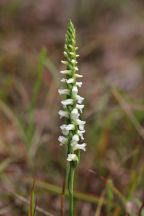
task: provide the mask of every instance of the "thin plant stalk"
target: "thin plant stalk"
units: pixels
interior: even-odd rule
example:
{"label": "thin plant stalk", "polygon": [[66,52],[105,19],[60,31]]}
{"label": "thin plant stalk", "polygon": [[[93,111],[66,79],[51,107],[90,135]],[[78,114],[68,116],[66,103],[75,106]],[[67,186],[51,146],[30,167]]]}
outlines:
{"label": "thin plant stalk", "polygon": [[69,197],[69,215],[72,216],[73,216],[73,190],[74,176],[75,169],[71,161],[70,163],[69,174],[68,179],[68,183]]}

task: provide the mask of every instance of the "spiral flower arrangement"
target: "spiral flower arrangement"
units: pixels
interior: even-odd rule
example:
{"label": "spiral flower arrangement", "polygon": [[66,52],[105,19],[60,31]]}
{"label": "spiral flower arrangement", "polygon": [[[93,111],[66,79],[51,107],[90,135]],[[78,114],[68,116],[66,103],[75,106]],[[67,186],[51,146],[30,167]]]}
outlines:
{"label": "spiral flower arrangement", "polygon": [[80,150],[86,151],[86,145],[87,144],[83,143],[84,137],[83,135],[85,132],[84,126],[86,122],[81,120],[80,117],[82,113],[82,111],[84,107],[83,102],[84,98],[79,95],[78,92],[78,88],[82,87],[82,82],[76,80],[79,78],[83,78],[81,77],[83,76],[77,73],[78,69],[77,64],[77,57],[79,57],[76,52],[78,48],[77,46],[76,48],[76,39],[75,30],[74,26],[70,20],[68,27],[66,36],[65,47],[64,55],[66,60],[65,61],[61,61],[65,66],[66,64],[66,69],[59,72],[65,76],[61,80],[61,81],[65,86],[64,90],[63,88],[58,90],[59,94],[63,96],[64,97],[61,103],[64,109],[59,111],[60,118],[65,118],[66,122],[62,125],[60,126],[62,133],[63,136],[59,136],[58,140],[59,140],[61,146],[63,145],[67,145],[67,161],[69,162],[68,181],[68,185],[70,200],[70,214],[68,215],[72,216],[73,214],[73,187],[74,171],[75,169],[78,165],[80,158]]}

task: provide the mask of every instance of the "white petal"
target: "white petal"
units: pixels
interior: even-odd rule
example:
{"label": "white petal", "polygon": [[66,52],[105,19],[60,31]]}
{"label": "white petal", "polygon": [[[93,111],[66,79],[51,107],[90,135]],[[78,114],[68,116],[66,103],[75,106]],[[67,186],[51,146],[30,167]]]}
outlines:
{"label": "white petal", "polygon": [[61,104],[65,107],[64,108],[68,105],[72,105],[73,103],[73,99],[67,99],[62,101],[61,100]]}
{"label": "white petal", "polygon": [[71,114],[71,118],[74,120],[76,120],[79,116],[78,108],[77,110],[76,108],[72,110]]}
{"label": "white petal", "polygon": [[67,111],[59,110],[58,114],[60,115],[60,118],[65,117],[67,118],[68,116],[68,112]]}
{"label": "white petal", "polygon": [[67,125],[64,124],[60,126],[60,128],[62,131],[63,135],[67,136],[69,132],[66,127]]}
{"label": "white petal", "polygon": [[68,55],[66,51],[64,51],[64,56],[67,56]]}
{"label": "white petal", "polygon": [[78,90],[77,86],[75,86],[72,88],[72,92],[73,96],[76,96],[78,92]]}
{"label": "white petal", "polygon": [[73,146],[77,145],[79,140],[79,136],[76,134],[72,137],[71,146]]}
{"label": "white petal", "polygon": [[78,143],[79,142],[73,141],[72,140],[71,145],[72,147],[76,146]]}
{"label": "white petal", "polygon": [[74,83],[75,79],[74,81],[74,78],[71,78],[65,81],[69,84],[72,83]]}
{"label": "white petal", "polygon": [[69,70],[63,70],[59,72],[62,74],[71,74],[71,71]]}
{"label": "white petal", "polygon": [[79,119],[76,120],[76,121],[78,125],[82,125],[86,124],[86,121],[83,121]]}
{"label": "white petal", "polygon": [[81,114],[82,112],[83,107],[84,109],[84,105],[82,105],[76,104],[76,108],[80,110]]}
{"label": "white petal", "polygon": [[77,71],[78,71],[78,67],[76,66],[73,68]]}
{"label": "white petal", "polygon": [[78,142],[79,141],[79,137],[76,133],[72,138],[72,141]]}
{"label": "white petal", "polygon": [[70,91],[67,89],[59,89],[58,92],[60,95],[64,94],[69,95]]}
{"label": "white petal", "polygon": [[72,59],[71,63],[72,61],[72,63],[77,64],[78,62],[76,60]]}
{"label": "white petal", "polygon": [[68,139],[67,138],[63,136],[59,136],[58,139],[58,140],[60,143],[60,145],[63,145],[67,143]]}
{"label": "white petal", "polygon": [[84,129],[84,124],[87,122],[83,121],[79,120],[81,119],[77,119],[76,122],[79,126],[79,128],[82,132]]}
{"label": "white petal", "polygon": [[78,160],[77,155],[75,154],[68,154],[67,160],[70,161],[74,161]]}
{"label": "white petal", "polygon": [[76,74],[75,73],[75,77],[78,78],[82,78],[83,76],[84,75]]}
{"label": "white petal", "polygon": [[79,136],[80,136],[82,140],[84,140],[83,133],[85,133],[85,130],[81,131],[83,130],[78,130],[78,132],[77,132]]}
{"label": "white petal", "polygon": [[86,151],[86,144],[84,143],[82,144],[78,144],[74,146],[73,147],[74,152],[76,150],[81,150]]}
{"label": "white petal", "polygon": [[73,124],[69,124],[69,125],[64,124],[60,126],[60,127],[62,131],[63,135],[67,136],[68,135],[70,130],[74,130],[75,128]]}
{"label": "white petal", "polygon": [[83,102],[84,98],[78,95],[76,95],[77,102],[80,104]]}
{"label": "white petal", "polygon": [[66,65],[69,63],[66,61],[61,60],[61,64],[62,63]]}
{"label": "white petal", "polygon": [[66,126],[67,130],[74,130],[75,128],[76,127],[72,124],[70,124]]}
{"label": "white petal", "polygon": [[80,87],[82,86],[82,82],[76,82],[76,84],[79,88]]}

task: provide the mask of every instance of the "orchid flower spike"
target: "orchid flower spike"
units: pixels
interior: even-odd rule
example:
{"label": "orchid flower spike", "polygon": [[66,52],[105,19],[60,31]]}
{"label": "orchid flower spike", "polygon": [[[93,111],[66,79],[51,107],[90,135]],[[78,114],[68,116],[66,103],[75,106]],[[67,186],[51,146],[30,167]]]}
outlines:
{"label": "orchid flower spike", "polygon": [[77,60],[78,54],[76,53],[77,49],[76,45],[75,30],[74,26],[70,20],[66,36],[65,48],[64,52],[65,60],[60,61],[65,65],[65,69],[59,72],[63,75],[61,81],[64,87],[59,89],[58,92],[63,98],[61,99],[62,109],[58,113],[60,116],[60,118],[65,118],[65,123],[60,126],[62,132],[62,136],[59,136],[58,141],[60,142],[60,146],[67,146],[67,160],[69,165],[67,170],[68,172],[68,176],[67,181],[68,179],[69,201],[69,216],[73,216],[73,190],[74,172],[79,163],[80,157],[80,150],[86,151],[86,143],[83,142],[84,138],[85,129],[84,128],[86,122],[80,119],[84,107],[83,100],[85,99],[78,94],[79,89],[82,85],[82,82],[77,79],[82,78],[82,75],[78,74]]}
{"label": "orchid flower spike", "polygon": [[[65,70],[60,71],[60,73],[65,77],[62,77],[61,81],[64,86],[64,88],[58,90],[59,94],[63,96],[61,103],[64,109],[59,111],[60,118],[65,118],[67,123],[60,126],[63,136],[60,136],[59,139],[60,145],[66,144],[68,148],[67,157],[67,161],[72,162],[72,160],[77,167],[79,160],[80,150],[85,150],[86,144],[82,141],[84,140],[83,133],[85,132],[84,128],[85,122],[80,119],[80,116],[84,107],[83,102],[84,98],[79,95],[78,92],[79,88],[82,86],[82,82],[77,80],[77,79],[82,77],[83,76],[77,73],[78,69],[77,64],[77,57],[79,56],[76,52],[77,48],[76,45],[75,30],[74,26],[71,21],[70,21],[68,25],[68,28],[66,36],[65,48],[64,52],[65,60],[60,61],[65,65]],[[82,142],[82,143],[83,144],[78,144],[78,142]]]}

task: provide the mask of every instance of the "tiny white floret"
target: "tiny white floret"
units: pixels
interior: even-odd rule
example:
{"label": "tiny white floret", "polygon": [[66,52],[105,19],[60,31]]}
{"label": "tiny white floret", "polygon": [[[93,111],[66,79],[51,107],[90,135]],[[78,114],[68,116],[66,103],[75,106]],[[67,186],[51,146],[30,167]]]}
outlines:
{"label": "tiny white floret", "polygon": [[60,115],[60,118],[65,117],[67,118],[69,116],[67,111],[59,110],[58,114]]}
{"label": "tiny white floret", "polygon": [[82,105],[78,104],[76,104],[76,108],[79,109],[82,114],[82,110],[84,107],[83,103]]}
{"label": "tiny white floret", "polygon": [[61,103],[64,107],[65,109],[67,105],[72,105],[73,103],[73,99],[65,99],[67,100],[62,100]]}
{"label": "tiny white floret", "polygon": [[60,95],[64,94],[69,95],[70,91],[67,89],[59,89],[58,92]]}
{"label": "tiny white floret", "polygon": [[77,110],[76,108],[72,110],[71,115],[71,119],[76,120],[79,116],[78,108]]}
{"label": "tiny white floret", "polygon": [[76,82],[76,84],[79,88],[80,87],[82,86],[82,82]]}
{"label": "tiny white floret", "polygon": [[72,88],[72,92],[73,96],[76,96],[78,92],[78,90],[77,86],[75,86]]}
{"label": "tiny white floret", "polygon": [[62,74],[70,74],[72,72],[69,70],[63,70],[59,72]]}
{"label": "tiny white floret", "polygon": [[73,146],[73,150],[76,151],[77,150],[81,150],[86,151],[86,144],[84,143],[82,144],[77,144]]}
{"label": "tiny white floret", "polygon": [[67,138],[63,136],[59,136],[58,139],[59,143],[60,141],[60,146],[65,145],[63,144],[67,144],[68,139]]}
{"label": "tiny white floret", "polygon": [[78,159],[76,154],[68,154],[67,161],[77,161]]}
{"label": "tiny white floret", "polygon": [[75,77],[78,78],[82,78],[83,76],[84,75],[76,74],[75,73]]}
{"label": "tiny white floret", "polygon": [[71,78],[65,81],[69,84],[72,83],[74,83],[75,79],[74,81],[74,78]]}
{"label": "tiny white floret", "polygon": [[78,71],[79,70],[77,66],[74,67],[75,71]]}
{"label": "tiny white floret", "polygon": [[66,56],[68,55],[66,51],[64,51],[64,56],[68,57]]}
{"label": "tiny white floret", "polygon": [[86,122],[79,119],[76,120],[77,125],[79,125],[79,128],[82,132],[84,129],[84,124],[86,124]]}
{"label": "tiny white floret", "polygon": [[61,64],[62,63],[66,65],[68,64],[68,62],[63,60],[61,60]]}
{"label": "tiny white floret", "polygon": [[83,135],[85,132],[85,130],[81,131],[83,130],[78,130],[77,132],[81,139],[82,140],[84,140],[84,136]]}
{"label": "tiny white floret", "polygon": [[78,142],[79,141],[79,137],[76,133],[72,138],[72,141]]}
{"label": "tiny white floret", "polygon": [[84,98],[78,95],[76,95],[77,102],[80,104],[83,102]]}
{"label": "tiny white floret", "polygon": [[76,134],[72,137],[71,146],[73,146],[77,145],[79,140],[79,136]]}
{"label": "tiny white floret", "polygon": [[75,128],[76,127],[72,124],[70,124],[68,125],[64,124],[60,126],[60,127],[62,131],[63,135],[67,136],[68,135],[70,130],[74,130]]}
{"label": "tiny white floret", "polygon": [[73,59],[74,60],[71,60],[72,63],[77,64],[78,62],[77,61]]}

